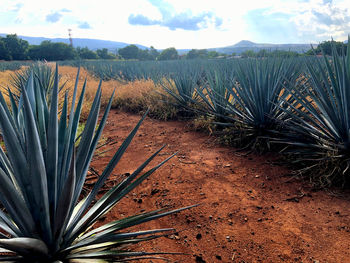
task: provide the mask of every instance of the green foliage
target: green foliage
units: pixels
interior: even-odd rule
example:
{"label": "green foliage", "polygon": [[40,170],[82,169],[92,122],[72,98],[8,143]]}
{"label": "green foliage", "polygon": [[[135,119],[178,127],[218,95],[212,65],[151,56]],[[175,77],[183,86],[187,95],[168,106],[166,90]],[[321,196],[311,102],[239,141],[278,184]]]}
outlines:
{"label": "green foliage", "polygon": [[86,87],[86,81],[76,105],[79,71],[69,112],[67,94],[59,118],[58,95],[59,86],[58,69],[56,68],[53,88],[49,105],[44,95],[44,91],[31,74],[18,103],[11,99],[11,109],[7,106],[0,92],[0,128],[6,149],[0,148],[0,201],[5,210],[0,210],[0,247],[5,249],[0,256],[0,261],[23,262],[85,262],[89,259],[122,261],[136,259],[145,256],[152,256],[158,253],[136,252],[130,251],[127,245],[149,240],[159,237],[174,229],[159,229],[134,232],[125,231],[130,227],[180,211],[187,208],[171,211],[159,210],[147,212],[116,220],[92,229],[94,224],[126,195],[146,179],[172,156],[150,169],[144,172],[145,168],[164,147],[153,154],[129,176],[120,178],[119,182],[100,198],[96,200],[100,189],[108,178],[128,147],[145,117],[145,114],[119,148],[87,196],[82,199],[81,195],[88,169],[108,115],[112,101],[111,97],[98,126],[101,97],[101,82],[98,89],[78,145],[76,148],[77,131]]}
{"label": "green foliage", "polygon": [[193,49],[186,54],[186,59],[200,59],[215,58],[221,55],[225,55],[223,54],[221,54],[215,51],[209,51],[205,49],[199,49],[201,50]]}
{"label": "green foliage", "polygon": [[259,50],[255,55],[255,56],[260,58],[267,57],[276,57],[285,58],[294,57],[298,56],[298,53],[296,52],[287,51],[279,50],[270,51],[265,49],[261,49],[263,50]]}
{"label": "green foliage", "polygon": [[28,54],[27,54],[29,46],[28,42],[19,38],[18,38],[16,34],[11,34],[9,35],[8,35],[4,38],[0,38],[0,43],[3,43],[3,45],[0,44],[0,59],[11,60],[24,60],[28,58]]}
{"label": "green foliage", "polygon": [[208,57],[208,51],[206,49],[196,50],[198,49],[193,49],[189,51],[186,56],[187,59],[191,59],[206,58]]}
{"label": "green foliage", "polygon": [[122,58],[127,59],[138,59],[139,55],[139,48],[135,45],[129,45],[123,48],[120,48],[118,51],[118,53]]}
{"label": "green foliage", "polygon": [[115,59],[116,57],[115,55],[107,51],[109,50],[106,48],[102,48],[104,49],[98,49],[96,52],[99,58],[104,59]]}
{"label": "green foliage", "polygon": [[175,48],[171,47],[171,48],[164,49],[160,54],[157,59],[160,60],[175,60],[179,58],[179,56],[177,50]]}
{"label": "green foliage", "polygon": [[208,51],[207,56],[209,58],[215,58],[221,56],[227,56],[225,54],[221,54],[216,51]]}
{"label": "green foliage", "polygon": [[0,60],[11,60],[11,56],[10,52],[7,48],[4,42],[4,40],[3,42],[1,37],[0,39]]}
{"label": "green foliage", "polygon": [[325,55],[332,56],[333,52],[333,48],[335,48],[338,54],[346,54],[347,51],[345,43],[339,41],[335,41],[331,40],[332,41],[324,41],[319,44],[316,49],[311,49],[305,53],[308,55],[314,55],[314,54],[318,55],[322,54]]}
{"label": "green foliage", "polygon": [[80,59],[97,59],[99,58],[96,52],[95,52],[91,50],[86,47],[82,48],[78,47],[76,49],[77,54]]}
{"label": "green foliage", "polygon": [[249,50],[242,52],[241,55],[242,58],[247,58],[256,57],[256,53],[252,50]]}
{"label": "green foliage", "polygon": [[44,41],[39,45],[35,46],[31,46],[28,53],[30,58],[34,60],[42,60],[53,61],[66,60],[73,59],[76,57],[76,53],[74,48],[67,44],[63,43],[54,43],[50,41]]}
{"label": "green foliage", "polygon": [[148,60],[152,60],[156,59],[152,57],[148,49],[144,50],[140,49],[139,50],[137,59],[140,60],[144,61]]}
{"label": "green foliage", "polygon": [[275,51],[268,52],[267,56],[270,56],[284,58],[289,58],[302,56],[302,55],[296,52],[292,51],[277,50],[273,50]]}
{"label": "green foliage", "polygon": [[135,45],[129,45],[125,47],[118,50],[118,54],[124,59],[128,60],[129,59],[135,59],[144,61],[149,60],[157,60],[155,59],[159,56],[159,52],[152,46],[148,49],[142,50],[144,49],[140,49]]}
{"label": "green foliage", "polygon": [[149,50],[149,55],[151,56],[152,60],[156,60],[160,53],[159,53],[157,49],[155,49],[152,45]]}
{"label": "green foliage", "polygon": [[272,57],[287,58],[296,57],[300,56],[300,54],[296,52],[292,51],[280,50],[272,50],[262,49],[257,52],[256,52],[252,50],[248,50],[244,52],[241,53],[241,57],[244,58],[267,57]]}

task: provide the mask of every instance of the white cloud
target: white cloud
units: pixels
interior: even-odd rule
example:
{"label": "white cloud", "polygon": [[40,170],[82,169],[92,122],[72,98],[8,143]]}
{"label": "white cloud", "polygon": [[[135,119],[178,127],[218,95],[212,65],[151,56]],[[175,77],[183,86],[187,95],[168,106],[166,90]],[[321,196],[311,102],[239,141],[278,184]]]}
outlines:
{"label": "white cloud", "polygon": [[[330,1],[325,4],[320,0],[313,0],[308,3],[305,3],[299,7],[299,10],[295,10],[295,16],[291,19],[298,26],[298,33],[301,37],[304,36],[310,41],[318,41],[333,38],[340,41],[345,40],[350,31],[350,10],[348,9],[350,6],[350,1],[347,0],[342,2]],[[347,2],[347,8],[343,5]]]}
{"label": "white cloud", "polygon": [[[179,48],[204,48],[231,45],[243,39],[248,39],[253,41],[280,42],[286,38],[280,40],[269,32],[256,32],[255,30],[263,27],[252,27],[252,21],[247,20],[247,15],[254,10],[264,10],[259,13],[262,17],[272,19],[275,28],[284,30],[294,42],[315,42],[328,39],[332,36],[336,39],[341,39],[349,33],[350,26],[348,21],[350,0],[333,0],[331,6],[322,0],[303,1],[299,0],[272,0],[268,1],[254,0],[235,1],[219,0],[134,0],[122,1],[100,0],[63,0],[59,1],[35,0],[28,1],[20,0],[1,0],[0,15],[1,30],[5,33],[15,33],[23,35],[54,37],[68,37],[68,28],[71,28],[73,37],[81,37],[96,38],[142,44],[148,46],[152,45],[158,48],[164,48],[172,46]],[[184,13],[197,18],[200,14],[214,14],[207,17],[204,24],[199,23],[197,32],[180,29],[173,30],[157,25],[149,26],[129,25],[128,20],[131,14],[139,14],[156,21],[164,19],[159,7],[168,8],[169,15]],[[47,15],[54,13],[58,12],[62,15],[56,23],[49,23],[45,21]],[[220,18],[223,22],[219,27],[215,27],[215,18]],[[87,22],[81,29],[82,22]],[[331,23],[323,23],[329,19]],[[257,21],[258,25],[265,21]],[[264,22],[268,24],[268,19]]]}

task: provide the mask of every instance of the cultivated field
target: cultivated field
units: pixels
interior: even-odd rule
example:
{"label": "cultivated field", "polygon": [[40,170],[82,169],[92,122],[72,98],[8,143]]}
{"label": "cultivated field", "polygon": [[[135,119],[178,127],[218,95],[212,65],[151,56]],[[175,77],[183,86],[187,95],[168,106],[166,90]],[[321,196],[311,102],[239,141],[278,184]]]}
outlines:
{"label": "cultivated field", "polygon": [[[150,163],[151,168],[177,151],[177,154],[137,187],[125,195],[109,213],[100,216],[94,228],[118,219],[156,209],[173,209],[199,204],[199,206],[157,220],[134,226],[126,230],[161,229],[177,229],[163,237],[132,245],[132,250],[154,252],[177,252],[181,255],[163,255],[177,262],[346,262],[350,255],[349,241],[350,236],[349,191],[350,123],[349,118],[350,108],[350,60],[335,55],[331,60],[313,59],[287,59],[273,58],[231,61],[155,62],[116,62],[112,63],[90,62],[81,63],[77,93],[81,93],[85,78],[87,82],[79,127],[83,129],[89,121],[90,108],[94,106],[94,98],[101,78],[103,79],[101,101],[102,108],[108,108],[109,99],[115,89],[108,119],[100,140],[100,147],[94,156],[79,199],[89,193],[112,157],[144,113],[148,110],[148,115],[123,157],[98,192],[99,198],[126,178],[162,146],[167,145]],[[59,66],[61,94],[58,108],[64,108],[64,93],[69,102],[72,98],[78,68],[73,63]],[[13,71],[2,71],[0,75],[1,86],[4,92],[14,85]],[[10,97],[5,96],[6,104],[11,105]],[[155,259],[144,259],[144,262],[155,262]],[[67,103],[67,113],[72,108]],[[57,113],[62,119],[62,110]]]}

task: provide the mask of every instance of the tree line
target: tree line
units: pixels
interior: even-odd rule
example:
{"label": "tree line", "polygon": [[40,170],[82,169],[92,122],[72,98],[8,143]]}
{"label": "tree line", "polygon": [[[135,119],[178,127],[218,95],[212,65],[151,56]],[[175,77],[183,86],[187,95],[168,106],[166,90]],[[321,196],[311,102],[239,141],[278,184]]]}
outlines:
{"label": "tree line", "polygon": [[346,55],[347,51],[347,46],[348,45],[343,42],[337,41],[332,41],[324,41],[319,44],[315,48],[311,46],[309,50],[303,53],[293,52],[295,51],[277,50],[270,50],[262,49],[257,52],[255,52],[252,50],[248,50],[244,52],[243,52],[239,55],[244,58],[249,57],[268,57],[272,56],[287,57],[308,56],[317,55],[322,55],[331,56],[332,54],[332,45],[334,46],[338,54],[342,54]]}
{"label": "tree line", "polygon": [[[177,50],[173,47],[165,49],[160,52],[152,46],[148,49],[141,49],[134,45],[129,45],[123,48],[118,49],[114,54],[105,48],[94,51],[86,47],[83,48],[79,47],[75,48],[67,44],[58,42],[44,41],[39,45],[31,45],[25,40],[18,38],[16,34],[11,34],[4,37],[0,37],[0,60],[39,60],[56,61],[63,60],[86,59],[114,59],[137,60],[171,60],[183,58],[186,59],[202,59],[219,58],[231,56],[235,56],[235,53],[229,55],[213,51],[209,51],[205,49],[192,49],[184,55],[180,56]],[[265,50],[256,51],[248,50],[240,54],[241,57],[263,57],[272,56],[291,57],[303,55],[318,55],[323,54],[328,55],[332,55],[331,43],[335,42],[335,46],[338,52],[342,52],[346,53],[346,45],[342,42],[330,41],[324,41],[317,46],[317,48],[309,50],[303,54],[291,51],[273,50],[275,51]]]}
{"label": "tree line", "polygon": [[4,37],[0,37],[0,60],[39,60],[56,61],[63,60],[86,59],[113,59],[117,57],[106,49],[100,49],[93,51],[87,48],[88,47],[82,48],[78,47],[74,48],[68,44],[56,42],[46,41],[48,40],[42,41],[40,45],[31,45],[26,41],[22,39],[18,38],[16,34],[11,34]]}
{"label": "tree line", "polygon": [[[172,47],[165,49],[160,52],[152,46],[148,49],[141,49],[134,45],[129,45],[123,48],[118,49],[116,53],[112,53],[107,49],[105,48],[94,51],[86,47],[83,48],[79,47],[75,48],[65,43],[53,42],[46,40],[39,45],[31,45],[25,40],[18,38],[16,34],[12,34],[5,37],[0,37],[0,60],[39,60],[56,61],[63,60],[86,59],[114,59],[137,60],[172,60],[181,58],[176,49]],[[206,50],[192,50],[184,57],[189,59],[196,58],[210,58],[219,56],[219,53],[213,51],[209,52]]]}

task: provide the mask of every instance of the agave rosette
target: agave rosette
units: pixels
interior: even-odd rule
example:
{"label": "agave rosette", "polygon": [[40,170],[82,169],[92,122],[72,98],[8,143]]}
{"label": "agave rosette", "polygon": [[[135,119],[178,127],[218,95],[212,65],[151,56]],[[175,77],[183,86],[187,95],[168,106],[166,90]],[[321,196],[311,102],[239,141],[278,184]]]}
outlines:
{"label": "agave rosette", "polygon": [[190,112],[195,111],[194,107],[200,99],[200,96],[198,90],[202,88],[200,87],[202,75],[201,76],[202,71],[199,64],[195,65],[188,63],[183,64],[176,64],[173,71],[168,73],[161,79],[158,78],[156,81],[158,81],[166,93],[174,99],[177,107],[187,110]]}
{"label": "agave rosette", "polygon": [[[295,157],[293,160],[303,166],[302,172],[309,172],[322,186],[333,184],[344,184],[349,182],[350,152],[350,45],[348,42],[347,49],[347,55],[343,54],[338,54],[335,45],[332,45],[332,57],[325,56],[321,59],[310,60],[306,60],[308,76],[308,81],[301,90],[298,86],[290,91],[295,103],[285,102],[288,106],[285,110],[291,118],[288,127],[290,131],[281,141],[291,146],[285,149],[285,153],[291,154]],[[301,107],[297,108],[293,105],[298,105]]]}
{"label": "agave rosette", "polygon": [[257,148],[258,146],[263,149],[270,146],[270,136],[279,130],[280,125],[288,116],[281,108],[281,102],[291,99],[285,87],[293,85],[299,75],[298,65],[296,60],[292,59],[282,59],[278,57],[270,57],[259,59],[246,59],[239,62],[236,71],[236,80],[232,89],[227,89],[232,98],[226,106],[228,116],[235,124],[234,134],[237,134],[237,140],[246,147]]}
{"label": "agave rosette", "polygon": [[132,232],[127,232],[127,228],[177,212],[186,208],[169,211],[159,210],[135,215],[113,221],[96,228],[92,228],[98,219],[109,211],[126,195],[166,162],[169,158],[146,171],[144,169],[163,147],[151,156],[137,169],[97,200],[99,190],[109,176],[129,145],[146,115],[138,123],[119,148],[87,196],[80,200],[83,187],[90,164],[108,115],[112,101],[112,96],[97,127],[101,98],[101,82],[98,88],[78,146],[76,147],[77,132],[86,86],[86,80],[75,108],[79,72],[78,72],[70,109],[69,111],[67,94],[59,118],[58,97],[59,81],[57,67],[49,106],[44,94],[45,90],[33,80],[33,74],[30,75],[17,104],[10,91],[11,109],[7,106],[0,92],[0,126],[5,148],[0,147],[0,201],[3,207],[0,211],[0,245],[1,249],[0,261],[21,262],[86,262],[92,259],[118,261],[137,259],[141,257],[153,257],[158,253],[137,252],[124,249],[126,245],[149,240],[165,234],[174,229],[160,229]]}
{"label": "agave rosette", "polygon": [[219,117],[225,117],[228,113],[227,108],[228,104],[232,104],[232,100],[233,98],[228,90],[232,89],[234,85],[234,67],[225,64],[223,65],[217,65],[212,69],[208,69],[206,72],[206,80],[204,88],[196,89],[203,102],[206,106],[207,113],[212,114]]}

